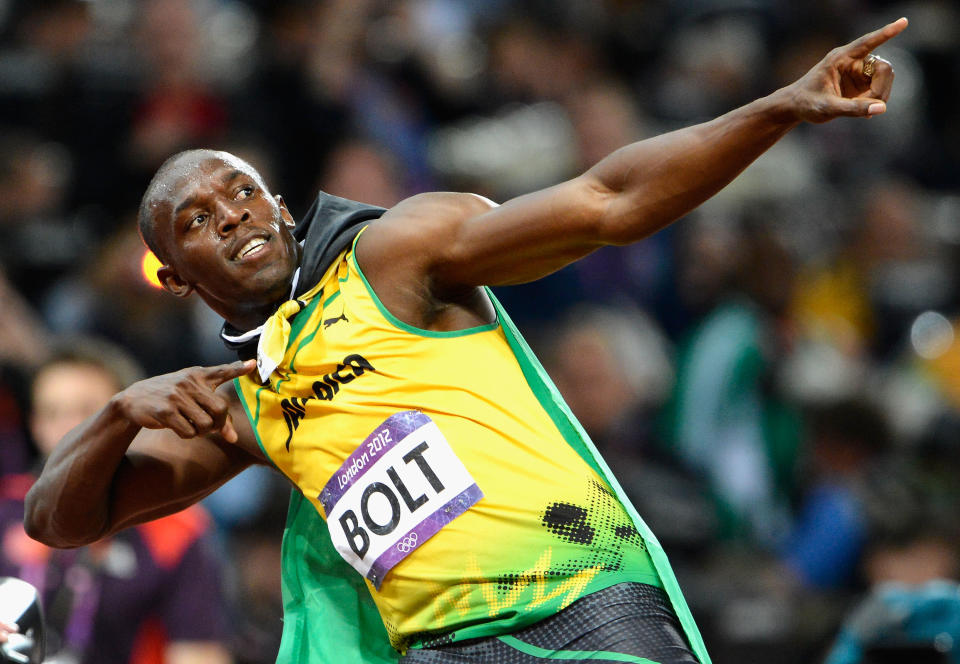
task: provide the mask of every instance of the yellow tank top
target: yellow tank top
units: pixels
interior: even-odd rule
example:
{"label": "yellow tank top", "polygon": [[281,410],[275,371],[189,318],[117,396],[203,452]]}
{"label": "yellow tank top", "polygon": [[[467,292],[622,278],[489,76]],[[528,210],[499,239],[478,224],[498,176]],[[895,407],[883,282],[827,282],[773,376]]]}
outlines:
{"label": "yellow tank top", "polygon": [[424,331],[401,322],[384,307],[365,278],[351,248],[332,264],[321,281],[322,290],[293,320],[285,357],[265,386],[248,376],[236,382],[262,451],[326,520],[333,544],[342,557],[363,575],[394,647],[401,649],[423,637],[441,633],[455,640],[508,632],[551,615],[584,595],[625,580],[661,585],[642,536],[606,481],[572,448],[531,389],[499,322],[455,332]]}

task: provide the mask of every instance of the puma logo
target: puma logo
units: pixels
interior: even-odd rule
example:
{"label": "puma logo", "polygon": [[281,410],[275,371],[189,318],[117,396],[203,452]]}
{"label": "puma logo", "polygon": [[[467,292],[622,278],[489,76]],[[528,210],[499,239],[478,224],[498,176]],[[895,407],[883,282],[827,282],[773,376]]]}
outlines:
{"label": "puma logo", "polygon": [[342,320],[343,321],[349,322],[349,320],[345,314],[341,314],[341,315],[335,318],[331,318],[323,320],[324,329],[328,328],[334,324]]}

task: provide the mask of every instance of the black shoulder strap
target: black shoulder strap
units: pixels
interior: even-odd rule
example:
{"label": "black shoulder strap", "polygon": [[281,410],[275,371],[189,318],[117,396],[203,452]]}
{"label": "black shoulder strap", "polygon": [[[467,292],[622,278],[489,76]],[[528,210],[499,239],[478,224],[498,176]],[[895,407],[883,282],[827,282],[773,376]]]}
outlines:
{"label": "black shoulder strap", "polygon": [[386,209],[357,202],[320,192],[301,222],[297,224],[294,233],[295,238],[303,243],[304,250],[300,278],[295,295],[299,295],[313,287],[326,271],[332,261],[345,249],[350,245],[356,236],[367,224],[383,215]]}

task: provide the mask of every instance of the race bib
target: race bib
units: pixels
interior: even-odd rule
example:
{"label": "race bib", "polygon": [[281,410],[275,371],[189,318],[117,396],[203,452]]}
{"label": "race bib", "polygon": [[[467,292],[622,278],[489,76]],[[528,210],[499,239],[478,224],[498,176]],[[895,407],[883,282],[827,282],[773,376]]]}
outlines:
{"label": "race bib", "polygon": [[342,557],[379,590],[387,572],[441,529],[483,497],[483,493],[433,421],[420,411],[406,411],[390,416],[359,446],[330,479],[318,497],[327,515],[327,524],[335,547]]}

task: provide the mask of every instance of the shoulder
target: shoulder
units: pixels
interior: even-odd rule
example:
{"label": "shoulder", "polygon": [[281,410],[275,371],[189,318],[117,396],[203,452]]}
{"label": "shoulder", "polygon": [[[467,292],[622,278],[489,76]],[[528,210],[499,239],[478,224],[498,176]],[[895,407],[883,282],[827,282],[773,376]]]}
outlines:
{"label": "shoulder", "polygon": [[447,229],[455,229],[458,223],[478,216],[497,206],[492,200],[476,194],[453,192],[429,192],[415,195],[404,200],[388,210],[377,223],[373,224],[365,231],[363,242],[368,245],[382,237],[393,241],[434,235]]}
{"label": "shoulder", "polygon": [[441,330],[460,329],[489,322],[490,313],[484,300],[477,295],[476,288],[447,283],[437,277],[441,267],[458,255],[467,221],[475,220],[497,206],[493,201],[475,194],[447,192],[436,192],[416,195],[401,202],[386,212],[382,218],[365,229],[357,242],[355,257],[367,280],[384,306],[397,318],[416,327]]}
{"label": "shoulder", "polygon": [[367,228],[358,242],[357,258],[363,267],[371,266],[376,269],[379,263],[386,263],[386,267],[394,266],[405,271],[425,266],[440,257],[458,232],[463,222],[475,218],[496,207],[495,203],[478,194],[450,192],[432,192],[415,195],[402,201],[387,211],[378,221]]}
{"label": "shoulder", "polygon": [[443,216],[447,217],[472,216],[482,213],[498,205],[486,197],[477,194],[460,192],[429,192],[415,195],[405,199],[390,209],[383,215],[383,220],[395,216],[413,214],[426,214],[432,216]]}

